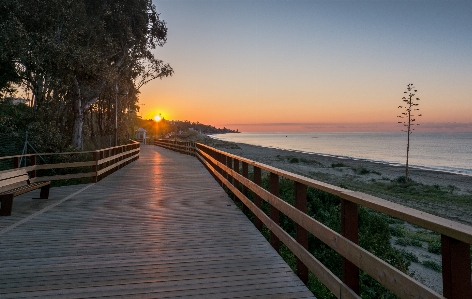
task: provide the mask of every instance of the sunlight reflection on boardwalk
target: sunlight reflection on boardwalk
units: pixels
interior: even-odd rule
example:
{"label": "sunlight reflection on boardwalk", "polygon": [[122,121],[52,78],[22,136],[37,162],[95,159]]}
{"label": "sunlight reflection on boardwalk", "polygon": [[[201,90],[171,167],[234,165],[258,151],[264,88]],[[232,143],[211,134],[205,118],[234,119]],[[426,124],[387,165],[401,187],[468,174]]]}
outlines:
{"label": "sunlight reflection on boardwalk", "polygon": [[[12,217],[0,217],[0,298],[58,298],[124,297],[145,298],[237,298],[241,297],[264,298],[313,298],[313,296],[250,222],[227,196],[196,158],[152,146],[142,146],[140,159],[109,176],[97,184],[52,188],[49,200],[32,200],[28,193],[15,199]],[[79,192],[67,199],[73,192]]]}

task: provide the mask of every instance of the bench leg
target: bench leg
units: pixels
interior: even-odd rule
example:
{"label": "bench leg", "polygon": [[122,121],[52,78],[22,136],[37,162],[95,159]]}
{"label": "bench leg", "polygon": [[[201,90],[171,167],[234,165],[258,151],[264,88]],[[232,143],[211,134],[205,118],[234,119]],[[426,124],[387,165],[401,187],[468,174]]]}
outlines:
{"label": "bench leg", "polygon": [[40,198],[43,199],[48,199],[49,195],[49,193],[50,185],[48,185],[50,184],[46,185],[42,187],[41,186],[40,193]]}
{"label": "bench leg", "polygon": [[13,194],[7,194],[3,195],[0,195],[0,202],[1,206],[0,211],[0,216],[11,216],[12,207],[13,201]]}

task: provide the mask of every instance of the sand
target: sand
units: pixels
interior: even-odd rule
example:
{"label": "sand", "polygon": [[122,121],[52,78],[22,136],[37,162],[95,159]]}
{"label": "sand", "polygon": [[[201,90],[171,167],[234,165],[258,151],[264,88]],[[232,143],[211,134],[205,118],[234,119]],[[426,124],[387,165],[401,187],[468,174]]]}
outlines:
{"label": "sand", "polygon": [[[427,199],[417,200],[384,194],[380,192],[367,192],[363,190],[375,181],[390,183],[393,180],[405,175],[405,167],[389,165],[356,159],[345,159],[321,155],[296,152],[237,143],[226,142],[204,137],[203,142],[224,151],[281,169],[335,185],[340,186],[349,182],[350,186],[358,186],[360,191],[400,204],[468,225],[472,227],[472,176],[468,176],[443,172],[410,168],[410,175],[413,180],[424,185],[434,186],[443,190],[450,190],[451,194],[461,196],[462,200],[458,202],[453,199],[445,201],[431,200]],[[412,262],[409,268],[409,274],[417,280],[437,292],[442,294],[442,274],[424,266],[422,262],[429,261],[441,265],[441,256],[427,251],[428,244],[423,242],[421,246],[401,246],[396,244],[397,238],[392,237],[391,244],[398,249],[405,250],[413,254],[418,258],[419,262]],[[418,231],[425,230],[404,222],[404,227],[411,231]]]}
{"label": "sand", "polygon": [[[372,184],[373,180],[388,182],[405,175],[405,167],[378,163],[357,159],[346,159],[315,154],[310,154],[238,143],[232,143],[206,138],[205,143],[227,152],[294,173],[339,186],[346,182],[355,183],[360,186]],[[428,201],[427,199],[420,201],[397,197],[380,193],[367,193],[404,205],[456,221],[472,226],[472,176],[468,176],[443,172],[410,168],[410,176],[415,182],[432,186],[436,185],[445,190],[451,190],[452,194],[465,196],[470,201],[463,203]],[[289,162],[294,158],[299,159],[297,163]],[[362,169],[368,170],[367,174],[361,174]],[[331,167],[334,165],[342,167]]]}

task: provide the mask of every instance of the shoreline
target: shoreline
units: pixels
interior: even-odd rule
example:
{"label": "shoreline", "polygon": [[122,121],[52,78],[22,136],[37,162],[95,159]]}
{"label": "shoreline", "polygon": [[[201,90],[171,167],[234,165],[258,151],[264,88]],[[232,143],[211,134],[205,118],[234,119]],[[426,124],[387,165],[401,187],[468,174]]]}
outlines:
{"label": "shoreline", "polygon": [[[458,202],[430,200],[426,198],[420,200],[408,198],[408,195],[398,196],[379,191],[375,189],[370,190],[372,186],[384,184],[391,184],[400,177],[405,175],[405,167],[401,165],[394,165],[374,162],[368,160],[339,157],[259,146],[240,143],[229,142],[207,137],[205,143],[227,152],[278,168],[337,186],[347,185],[348,189],[359,191],[369,194],[400,204],[472,226],[472,176],[427,169],[413,168],[409,169],[411,179],[416,183],[435,188],[443,192],[450,192],[450,198],[455,197],[465,198],[465,202]],[[443,196],[448,197],[448,193]]]}
{"label": "shoreline", "polygon": [[[258,147],[270,149],[275,149],[284,151],[295,152],[305,154],[330,157],[340,159],[356,160],[360,160],[364,161],[368,163],[376,163],[390,166],[394,166],[405,167],[405,163],[397,162],[393,161],[379,160],[349,156],[345,156],[336,154],[323,153],[315,152],[309,152],[300,150],[292,149],[287,149],[278,147],[270,146],[255,145],[247,143],[240,142],[228,141],[214,137],[210,135],[206,137],[219,141]],[[458,168],[451,167],[445,166],[439,166],[435,167],[433,166],[417,165],[409,163],[409,169],[415,169],[428,171],[437,172],[467,176],[472,177],[472,169]]]}
{"label": "shoreline", "polygon": [[[298,153],[312,155],[335,158],[343,160],[356,160],[363,161],[367,163],[373,163],[396,167],[405,167],[405,164],[400,163],[381,160],[377,160],[347,156],[336,155],[330,154],[311,152],[302,151],[298,150],[286,149],[276,147],[266,146],[253,145],[245,143],[236,143],[241,144],[260,147],[262,148],[275,149],[285,151]],[[472,177],[472,170],[464,169],[459,169],[456,171],[452,170],[457,168],[450,168],[451,170],[444,169],[418,165],[410,164],[408,169],[414,169],[434,172],[438,172],[448,174],[452,174]]]}
{"label": "shoreline", "polygon": [[[363,165],[371,167],[375,169],[380,169],[384,171],[386,176],[390,179],[394,179],[405,174],[405,165],[391,163],[366,159],[315,153],[293,150],[289,150],[273,147],[268,147],[244,143],[230,142],[219,140],[223,142],[237,145],[239,149],[228,147],[222,147],[231,153],[237,155],[266,164],[273,162],[275,156],[295,156],[303,158],[313,158],[328,168],[333,164],[345,162],[347,166],[359,166]],[[411,176],[414,181],[428,185],[433,185],[438,184],[442,186],[453,185],[457,187],[463,192],[468,193],[472,195],[472,175],[452,172],[424,167],[410,166],[409,171]],[[275,160],[276,164],[285,164],[280,162]]]}

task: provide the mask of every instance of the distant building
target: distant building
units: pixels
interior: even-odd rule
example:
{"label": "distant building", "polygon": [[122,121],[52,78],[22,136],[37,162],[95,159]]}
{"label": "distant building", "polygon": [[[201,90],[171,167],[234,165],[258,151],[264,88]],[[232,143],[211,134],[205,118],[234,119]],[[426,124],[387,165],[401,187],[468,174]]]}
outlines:
{"label": "distant building", "polygon": [[136,132],[136,139],[138,142],[142,142],[142,143],[146,144],[146,138],[147,130],[143,129],[144,128],[139,128]]}

